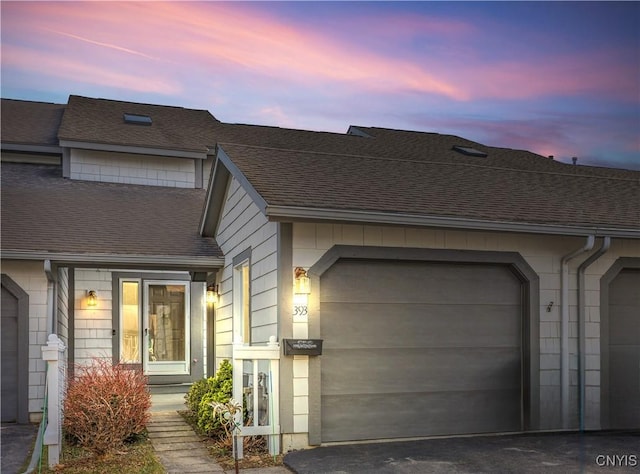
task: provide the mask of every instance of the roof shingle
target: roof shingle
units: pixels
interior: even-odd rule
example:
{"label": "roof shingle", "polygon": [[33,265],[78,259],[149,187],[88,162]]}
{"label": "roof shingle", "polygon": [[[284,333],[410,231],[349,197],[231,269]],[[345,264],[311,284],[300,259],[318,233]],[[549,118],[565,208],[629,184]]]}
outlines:
{"label": "roof shingle", "polygon": [[[71,95],[58,132],[58,139],[67,141],[185,151],[206,153],[215,143],[215,131],[219,122],[207,111],[184,108],[89,98]],[[151,116],[153,123],[150,127],[124,123],[124,113]]]}
{"label": "roof shingle", "polygon": [[1,106],[1,138],[3,143],[44,146],[58,146],[57,133],[66,105],[49,103],[7,99],[2,99]]}
{"label": "roof shingle", "polygon": [[173,188],[81,181],[62,179],[59,166],[2,163],[2,225],[1,234],[3,251],[45,251],[54,253],[164,256],[214,258],[222,255],[214,239],[200,237],[198,228],[205,192],[200,189]]}
{"label": "roof shingle", "polygon": [[[376,129],[374,138],[358,138],[359,144],[343,147],[358,154],[348,154],[333,147],[332,138],[326,141],[327,146],[304,150],[299,143],[289,148],[281,148],[222,142],[221,147],[269,206],[277,206],[402,214],[484,220],[496,222],[599,227],[640,230],[640,172],[568,165],[524,151],[488,147],[453,136]],[[453,144],[472,146],[487,153],[487,157],[466,156],[452,150]]]}

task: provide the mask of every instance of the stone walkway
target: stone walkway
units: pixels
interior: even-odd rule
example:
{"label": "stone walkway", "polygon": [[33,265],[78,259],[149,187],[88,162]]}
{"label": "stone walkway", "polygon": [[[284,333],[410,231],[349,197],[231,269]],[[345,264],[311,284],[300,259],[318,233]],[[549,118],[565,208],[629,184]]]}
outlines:
{"label": "stone walkway", "polygon": [[222,467],[213,460],[200,438],[193,431],[180,414],[175,411],[169,412],[153,412],[148,428],[149,438],[161,463],[169,474],[212,473],[223,472]]}
{"label": "stone walkway", "polygon": [[[151,420],[147,427],[150,440],[162,465],[168,474],[217,473],[234,474],[236,470],[223,471],[222,467],[210,456],[200,437],[194,433],[191,427],[177,411],[156,411],[151,412]],[[242,474],[291,474],[290,470],[283,466],[243,469]]]}

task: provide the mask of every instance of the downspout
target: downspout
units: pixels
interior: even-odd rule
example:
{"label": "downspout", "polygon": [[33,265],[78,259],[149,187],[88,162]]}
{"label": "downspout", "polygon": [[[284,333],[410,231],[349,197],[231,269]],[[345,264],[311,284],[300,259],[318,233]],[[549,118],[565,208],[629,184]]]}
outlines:
{"label": "downspout", "polygon": [[56,283],[57,279],[52,267],[51,260],[44,260],[44,269],[47,279],[47,334],[57,334],[56,327],[57,329],[56,306]]}
{"label": "downspout", "polygon": [[586,269],[608,251],[612,240],[609,236],[605,236],[601,246],[598,250],[580,265],[578,269],[578,327],[579,333],[578,348],[579,352],[578,367],[579,391],[579,428],[580,432],[584,432],[585,426],[584,420],[585,414],[585,400],[586,396],[585,392],[586,356],[586,333],[585,326],[586,320],[585,309],[586,305],[585,282],[585,275]]}
{"label": "downspout", "polygon": [[569,262],[577,256],[592,249],[595,242],[595,236],[589,235],[584,246],[562,257],[561,262],[561,402],[562,424],[562,429],[569,429],[569,393],[570,389],[569,366]]}

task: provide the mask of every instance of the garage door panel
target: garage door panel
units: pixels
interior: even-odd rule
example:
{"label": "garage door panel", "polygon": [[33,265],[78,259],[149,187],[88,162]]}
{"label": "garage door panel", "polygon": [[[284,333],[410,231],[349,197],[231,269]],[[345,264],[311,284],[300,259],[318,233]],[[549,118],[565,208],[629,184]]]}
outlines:
{"label": "garage door panel", "polygon": [[[458,347],[467,346],[471,336],[474,340],[474,345],[493,346],[520,346],[520,320],[512,316],[519,313],[519,305],[467,305],[387,304],[323,303],[322,308],[324,348],[341,347],[347,346],[352,347],[419,347],[432,345]],[[363,323],[368,326],[365,332],[362,327]]]}
{"label": "garage door panel", "polygon": [[[514,422],[520,418],[520,404],[512,402],[519,398],[519,390],[456,392],[449,391],[422,393],[399,393],[379,395],[352,395],[323,397],[322,408],[323,419],[335,421],[322,423],[322,439],[326,442],[356,439],[371,439],[438,435],[454,433],[479,433],[486,432],[485,417],[489,414],[494,421],[494,428],[499,431],[517,431],[521,429],[520,422]],[[451,417],[451,412],[456,413],[455,417]]]}
{"label": "garage door panel", "polygon": [[[519,348],[506,348],[492,349],[482,348],[456,349],[434,348],[398,348],[382,350],[350,349],[324,351],[322,373],[331,375],[322,378],[323,393],[329,395],[376,393],[397,393],[400,386],[409,391],[419,392],[468,390],[519,389],[520,357]],[[370,361],[374,359],[379,362],[373,368]]]}
{"label": "garage door panel", "polygon": [[[469,301],[478,304],[519,304],[519,293],[512,291],[502,291],[506,288],[517,289],[520,284],[516,277],[506,266],[496,266],[489,269],[485,266],[457,264],[453,265],[436,263],[426,266],[420,263],[410,262],[376,262],[375,271],[371,271],[367,261],[341,261],[338,265],[326,272],[323,279],[322,302],[395,303],[410,303],[430,301],[436,301],[441,304],[455,304],[461,301]],[[478,281],[482,281],[483,285],[477,285]]]}
{"label": "garage door panel", "polygon": [[640,270],[636,269],[623,269],[615,278],[615,283],[610,286],[610,302],[614,305],[621,305],[630,306],[636,308],[640,308]]}
{"label": "garage door panel", "polygon": [[640,273],[639,269],[622,269],[609,285],[609,308],[607,349],[609,354],[608,368],[609,428],[618,429],[640,429]]}
{"label": "garage door panel", "polygon": [[1,416],[2,422],[13,422],[17,420],[18,404],[18,393],[17,389],[18,383],[18,303],[16,298],[8,291],[3,286],[1,293],[1,325],[0,330],[1,338],[1,388],[0,392],[1,408]]}
{"label": "garage door panel", "polygon": [[[611,305],[611,312],[617,316],[610,321],[609,328],[610,344],[637,344],[640,336],[640,304],[638,306],[624,305]],[[640,287],[636,291],[640,292]]]}
{"label": "garage door panel", "polygon": [[324,342],[321,360],[321,425],[323,442],[334,441],[520,430],[522,414],[522,283],[506,265],[387,261],[379,260],[339,260],[320,277],[320,333]]}

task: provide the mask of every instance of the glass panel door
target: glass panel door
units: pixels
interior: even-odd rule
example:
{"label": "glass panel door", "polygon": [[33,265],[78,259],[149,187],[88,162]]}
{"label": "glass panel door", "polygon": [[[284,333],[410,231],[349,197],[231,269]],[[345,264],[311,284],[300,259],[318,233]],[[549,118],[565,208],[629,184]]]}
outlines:
{"label": "glass panel door", "polygon": [[145,281],[145,288],[145,355],[145,372],[150,375],[169,374],[189,374],[189,348],[190,344],[189,323],[189,288],[187,282],[161,281]]}
{"label": "glass panel door", "polygon": [[141,355],[141,331],[140,326],[141,322],[140,291],[140,280],[121,280],[120,295],[121,306],[120,309],[120,325],[121,329],[120,350],[120,360],[125,363],[135,363],[139,364],[142,362]]}

